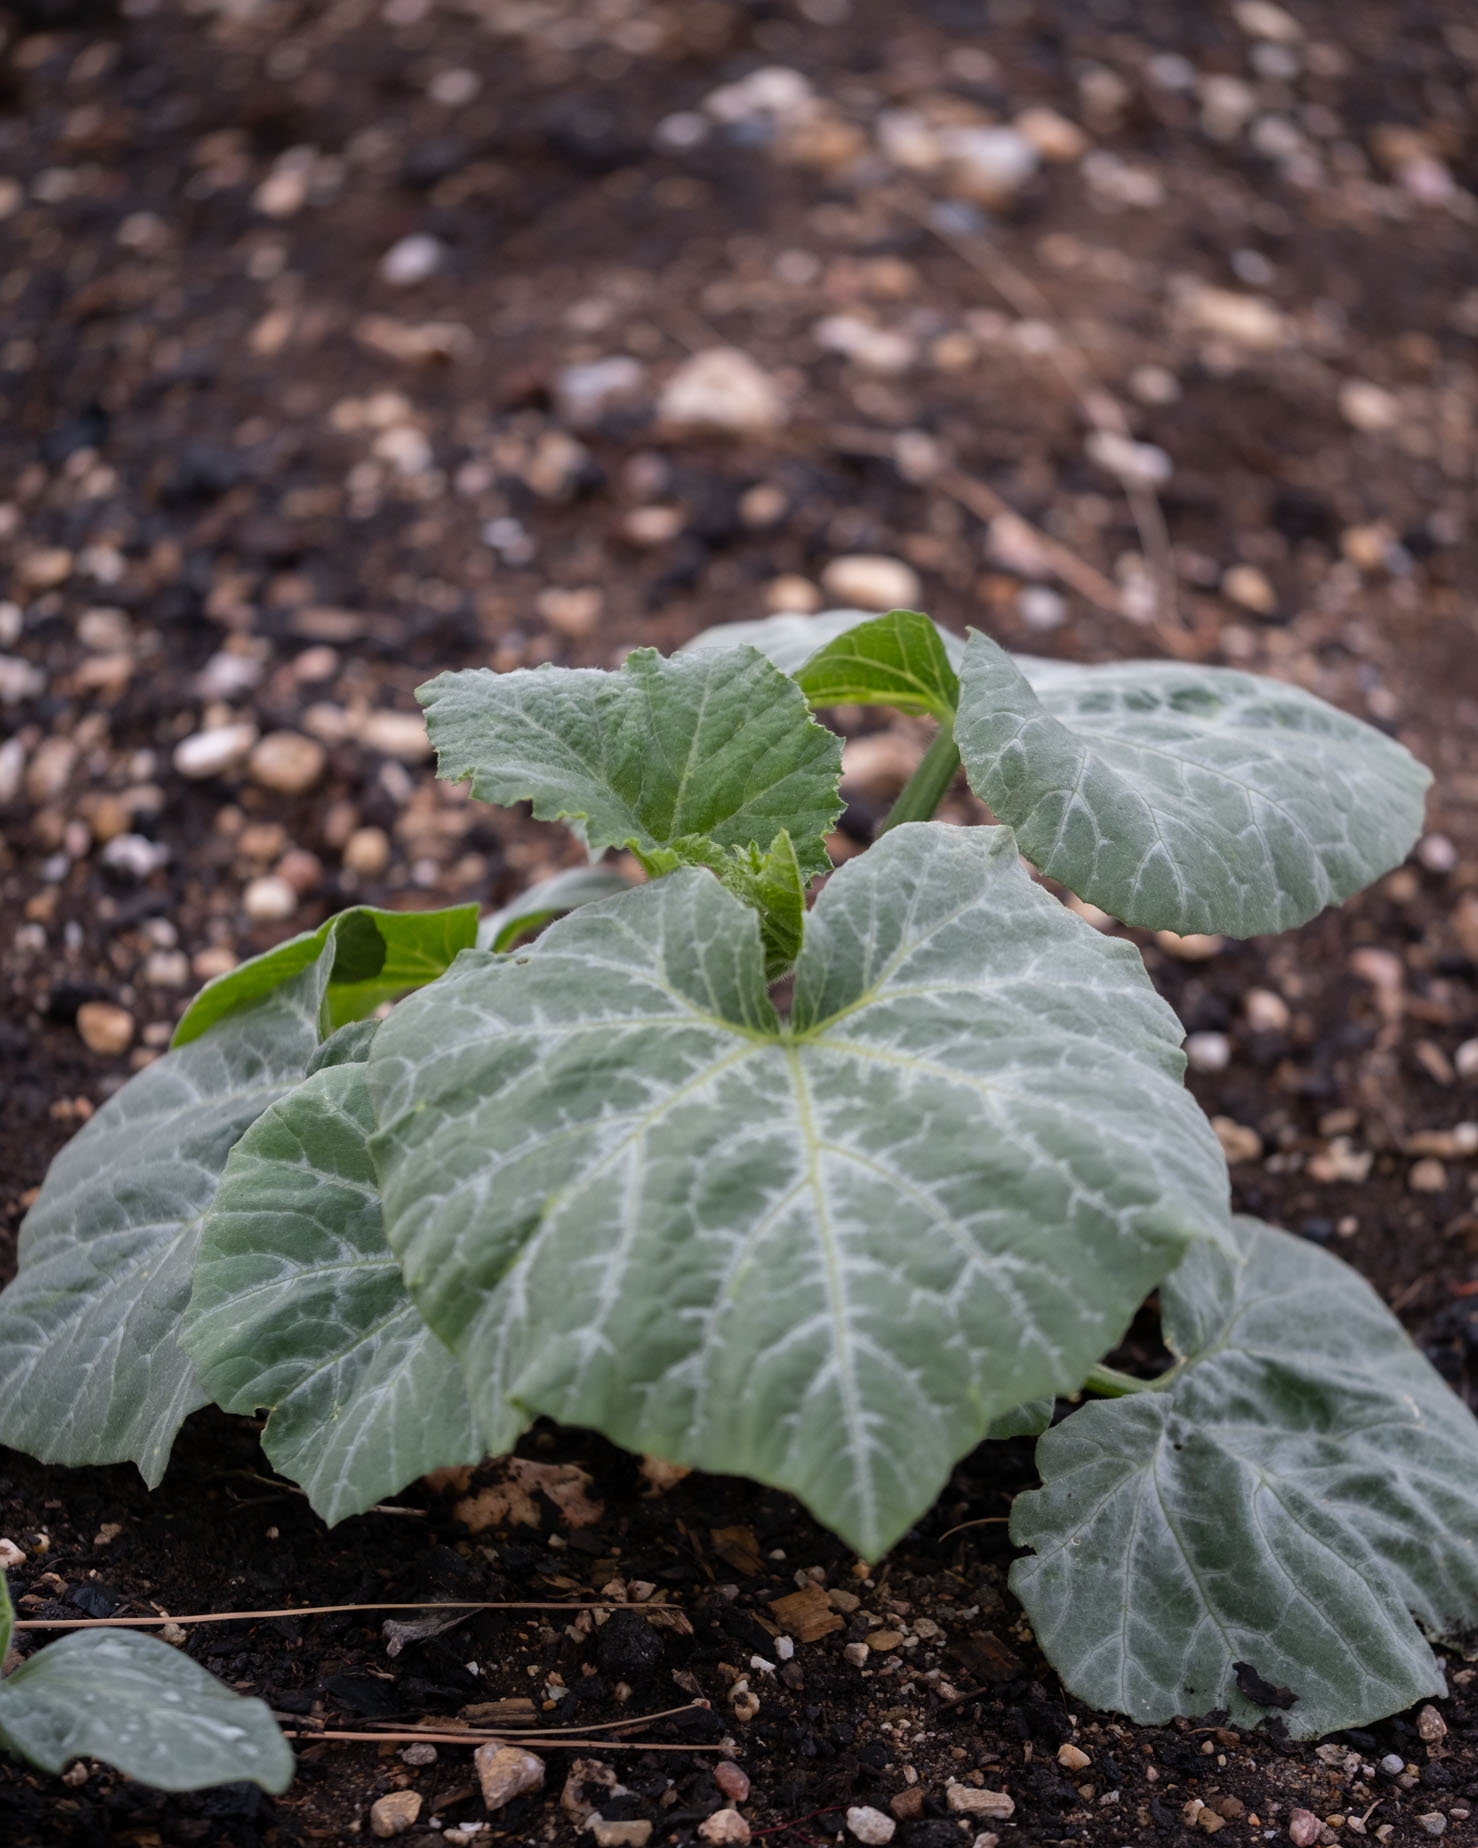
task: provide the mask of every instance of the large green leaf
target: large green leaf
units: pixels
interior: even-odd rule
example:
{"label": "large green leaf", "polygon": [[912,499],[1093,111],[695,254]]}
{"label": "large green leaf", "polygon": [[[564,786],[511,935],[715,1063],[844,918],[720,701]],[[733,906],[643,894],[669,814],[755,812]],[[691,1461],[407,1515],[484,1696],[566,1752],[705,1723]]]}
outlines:
{"label": "large green leaf", "polygon": [[1166,1340],[1186,1361],[1167,1387],[1081,1408],[1041,1440],[1037,1455],[1045,1487],[1014,1502],[1011,1537],[1036,1554],[1015,1564],[1011,1579],[1047,1655],[1077,1697],[1149,1724],[1223,1707],[1244,1724],[1261,1713],[1238,1689],[1237,1662],[1298,1697],[1285,1716],[1296,1737],[1362,1725],[1443,1691],[1443,1676],[1421,1630],[1438,1637],[1478,1623],[1478,1426],[1361,1278],[1333,1256],[1251,1219],[1236,1220],[1238,1254],[1196,1250],[1161,1289]]}
{"label": "large green leaf", "polygon": [[1152,661],[1088,667],[1013,658],[980,633],[972,632],[963,661],[956,739],[971,785],[999,819],[1014,827],[1024,852],[1041,870],[1125,922],[1181,932],[1220,932],[1242,936],[1291,928],[1344,899],[1402,860],[1420,832],[1429,773],[1397,743],[1298,688],[1225,668]]}
{"label": "large green leaf", "polygon": [[233,1010],[270,992],[319,959],[332,932],[338,949],[325,996],[325,1032],[371,1013],[381,1004],[438,977],[460,950],[474,944],[477,928],[476,906],[464,905],[426,912],[399,912],[359,906],[335,915],[315,931],[302,933],[209,982],[194,999],[174,1031],[172,1046],[179,1047],[194,1039]]}
{"label": "large green leaf", "polygon": [[384,1237],[377,1183],[366,1145],[372,1121],[362,1062],[323,1068],[263,1113],[232,1151],[213,1204],[205,1215],[182,1342],[210,1396],[227,1411],[245,1413],[271,1408],[262,1443],[273,1465],[304,1488],[314,1509],[330,1524],[364,1510],[432,1468],[475,1462],[482,1454],[457,1365],[414,1308]]}
{"label": "large green leaf", "polygon": [[767,996],[758,920],[710,877],[688,870],[567,917],[514,959],[471,952],[379,1029],[368,1066],[388,1235],[426,1318],[459,1356],[489,1448],[505,1449],[535,1413],[599,1428],[627,1447],[788,1487],[866,1556],[877,1556],[930,1504],[954,1460],[1025,1399],[1075,1388],[1193,1237],[1223,1235],[1226,1180],[1217,1142],[1181,1086],[1180,1028],[1127,945],[1102,938],[1026,879],[1007,830],[901,826],[830,880],[807,920],[791,1022],[782,1025]]}
{"label": "large green leaf", "polygon": [[[294,1756],[263,1701],[232,1692],[183,1653],[158,1640],[130,1632],[98,1631],[75,1632],[39,1651],[0,1683],[0,1744],[54,1775],[79,1756],[98,1759],[155,1788],[178,1791],[249,1779],[276,1793],[286,1789],[294,1773]],[[0,1576],[0,1655],[10,1630],[11,1612],[8,1590]]]}
{"label": "large green leaf", "polygon": [[319,1044],[319,1023],[334,946],[331,936],[318,961],[139,1072],[97,1112],[56,1158],[20,1231],[19,1276],[0,1297],[0,1440],[48,1462],[72,1465],[134,1460],[151,1486],[161,1479],[173,1439],[183,1417],[206,1401],[176,1336],[188,1296],[201,1216],[210,1204],[232,1145],[263,1110],[301,1079]]}
{"label": "large green leaf", "polygon": [[807,876],[827,869],[824,839],[839,813],[840,740],[815,723],[794,684],[752,648],[662,658],[652,649],[635,650],[618,672],[548,667],[498,674],[484,668],[443,674],[418,689],[443,778],[470,779],[474,796],[505,805],[528,799],[537,818],[565,820],[593,854],[611,846],[631,848],[656,871],[702,856],[703,846],[766,849],[783,829],[790,833]]}
{"label": "large green leaf", "polygon": [[963,657],[964,642],[918,612],[900,610],[879,616],[856,610],[835,610],[808,616],[783,614],[758,621],[721,624],[704,632],[688,644],[688,651],[700,653],[750,644],[796,680],[812,705],[884,704],[908,711],[929,713],[944,722],[953,718],[958,696],[957,669]]}

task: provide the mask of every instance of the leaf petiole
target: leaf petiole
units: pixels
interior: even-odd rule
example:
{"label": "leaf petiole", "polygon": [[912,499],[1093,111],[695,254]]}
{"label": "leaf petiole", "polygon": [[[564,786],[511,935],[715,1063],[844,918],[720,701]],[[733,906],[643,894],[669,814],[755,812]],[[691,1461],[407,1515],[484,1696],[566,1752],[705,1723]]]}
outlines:
{"label": "leaf petiole", "polygon": [[1111,1367],[1100,1364],[1091,1369],[1083,1384],[1082,1391],[1106,1398],[1115,1398],[1158,1389],[1171,1377],[1170,1373],[1155,1379],[1146,1380]]}
{"label": "leaf petiole", "polygon": [[961,762],[951,723],[942,720],[939,729],[928,750],[895,802],[878,831],[880,835],[903,823],[931,820],[949,789]]}

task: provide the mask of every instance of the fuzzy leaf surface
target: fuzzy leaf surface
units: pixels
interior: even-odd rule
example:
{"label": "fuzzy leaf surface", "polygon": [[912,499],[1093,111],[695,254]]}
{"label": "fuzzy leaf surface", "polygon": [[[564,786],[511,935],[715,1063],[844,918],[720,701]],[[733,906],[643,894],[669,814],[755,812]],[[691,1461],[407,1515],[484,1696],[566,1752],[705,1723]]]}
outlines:
{"label": "fuzzy leaf surface", "polygon": [[476,906],[466,905],[425,912],[398,912],[359,906],[335,915],[315,931],[301,933],[207,983],[193,1001],[176,1028],[171,1044],[177,1048],[196,1038],[235,1009],[268,994],[320,959],[331,933],[338,947],[325,997],[325,1033],[371,1013],[383,1002],[437,978],[460,951],[475,942],[477,922]]}
{"label": "fuzzy leaf surface", "polygon": [[373,1126],[362,1061],[323,1068],[265,1111],[232,1150],[213,1204],[205,1215],[182,1342],[210,1396],[227,1411],[249,1414],[270,1408],[262,1445],[275,1467],[303,1487],[313,1508],[329,1525],[366,1509],[432,1468],[476,1462],[482,1454],[458,1366],[415,1309],[384,1236],[378,1186],[366,1143]]}
{"label": "fuzzy leaf surface", "polygon": [[[0,1744],[54,1775],[78,1757],[96,1758],[155,1788],[178,1791],[249,1779],[276,1793],[286,1789],[294,1773],[294,1756],[263,1701],[236,1694],[183,1653],[156,1639],[135,1633],[99,1630],[74,1632],[44,1647],[0,1683]],[[0,1578],[0,1633],[8,1634],[11,1620],[9,1593]]]}
{"label": "fuzzy leaf surface", "polygon": [[151,1487],[163,1476],[173,1438],[186,1415],[207,1401],[178,1340],[200,1228],[233,1144],[262,1111],[301,1079],[319,1044],[319,1026],[333,944],[331,937],[317,962],[137,1073],[58,1154],[20,1231],[19,1275],[0,1297],[0,1441],[51,1463],[75,1465],[133,1460]]}
{"label": "fuzzy leaf surface", "polygon": [[692,863],[698,843],[765,850],[783,829],[790,833],[807,876],[827,869],[824,839],[839,813],[840,740],[813,721],[800,691],[758,652],[743,648],[662,658],[652,649],[635,650],[617,672],[549,667],[498,674],[485,668],[443,674],[418,689],[443,779],[470,780],[475,797],[505,805],[528,799],[537,819],[565,820],[592,853],[625,846],[664,870],[674,861],[662,851],[688,841],[695,845],[677,856]]}
{"label": "fuzzy leaf surface", "polygon": [[1155,928],[1245,936],[1295,927],[1400,863],[1421,831],[1429,773],[1399,743],[1300,689],[1230,669],[1162,662],[1083,666],[1014,658],[977,632],[966,646],[955,735],[972,789],[1017,833],[1023,852],[1043,871],[1124,922]]}
{"label": "fuzzy leaf surface", "polygon": [[381,1026],[368,1066],[388,1235],[423,1314],[459,1356],[488,1448],[504,1450],[536,1413],[595,1427],[631,1449],[787,1487],[867,1558],[879,1556],[931,1502],[955,1459],[1025,1400],[1075,1388],[1192,1239],[1223,1236],[1226,1180],[1217,1142],[1181,1085],[1180,1029],[1129,946],[1103,938],[1027,881],[1009,831],[901,826],[830,880],[807,919],[788,1026],[769,1002],[757,918],[708,875],[687,870],[562,920],[514,960],[471,952]]}
{"label": "fuzzy leaf surface", "polygon": [[1478,1621],[1478,1425],[1361,1277],[1330,1254],[1252,1219],[1236,1220],[1237,1255],[1198,1248],[1160,1289],[1167,1342],[1188,1362],[1166,1388],[1083,1406],[1038,1443],[1043,1488],[1016,1498],[1011,1538],[1036,1552],[1014,1564],[1010,1578],[1048,1657],[1078,1698],[1151,1724],[1224,1707],[1243,1725],[1262,1716],[1237,1688],[1237,1661],[1298,1696],[1284,1718],[1298,1738],[1367,1724],[1445,1689],[1428,1641]]}

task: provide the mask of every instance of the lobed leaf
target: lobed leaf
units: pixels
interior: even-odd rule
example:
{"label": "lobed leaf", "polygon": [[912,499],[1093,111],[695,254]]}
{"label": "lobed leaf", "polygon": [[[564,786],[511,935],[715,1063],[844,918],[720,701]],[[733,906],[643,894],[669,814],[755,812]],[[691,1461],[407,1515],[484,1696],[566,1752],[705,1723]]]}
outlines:
{"label": "lobed leaf", "polygon": [[337,948],[325,998],[325,1032],[371,1013],[383,1003],[438,977],[460,950],[474,944],[477,928],[476,906],[466,905],[425,912],[399,912],[359,906],[335,915],[315,931],[302,933],[210,981],[197,995],[176,1028],[171,1044],[183,1047],[235,1009],[272,992],[319,959],[332,932]]}
{"label": "lobed leaf", "polygon": [[261,1441],[273,1465],[304,1488],[314,1509],[329,1525],[371,1506],[433,1468],[476,1462],[482,1454],[457,1365],[416,1311],[385,1238],[377,1183],[366,1145],[373,1126],[362,1061],[323,1068],[263,1113],[231,1152],[214,1202],[205,1216],[181,1341],[209,1395],[228,1413],[270,1412]]}
{"label": "lobed leaf", "polygon": [[1403,860],[1421,830],[1429,772],[1393,740],[1298,688],[1224,668],[1147,661],[1091,667],[1013,658],[987,637],[972,631],[965,653],[955,736],[971,787],[1017,833],[1023,852],[1044,872],[1127,923],[1188,932],[1220,932],[1241,936],[1292,928],[1356,891]]}
{"label": "lobed leaf", "polygon": [[720,848],[767,848],[782,829],[789,832],[807,877],[827,869],[824,839],[839,815],[840,740],[813,721],[798,689],[755,650],[743,648],[664,659],[651,649],[635,650],[618,672],[547,667],[501,674],[483,668],[443,674],[418,689],[442,778],[471,781],[474,796],[505,805],[528,799],[537,818],[565,820],[594,855],[609,847],[627,847],[651,864],[672,864],[663,852],[686,840],[707,841]]}
{"label": "lobed leaf", "polygon": [[1046,1435],[1037,1448],[1044,1488],[1016,1498],[1011,1537],[1035,1553],[1012,1566],[1011,1580],[1047,1656],[1077,1697],[1149,1724],[1223,1708],[1244,1725],[1262,1713],[1238,1689],[1237,1662],[1298,1696],[1284,1717],[1296,1738],[1367,1724],[1444,1690],[1442,1673],[1425,1638],[1472,1627],[1478,1612],[1478,1425],[1357,1272],[1317,1248],[1249,1218],[1235,1221],[1236,1252],[1196,1249],[1160,1289],[1167,1341],[1186,1361],[1164,1388],[1083,1407]]}
{"label": "lobed leaf", "polygon": [[[156,1639],[123,1631],[78,1631],[44,1647],[0,1683],[0,1744],[54,1775],[79,1756],[98,1759],[155,1788],[177,1792],[248,1779],[275,1793],[286,1789],[294,1774],[294,1756],[263,1701],[236,1694],[183,1653]],[[0,1577],[0,1654],[12,1624],[9,1593]]]}
{"label": "lobed leaf", "polygon": [[955,1459],[1026,1399],[1074,1389],[1192,1239],[1224,1236],[1226,1175],[1215,1138],[1181,1086],[1180,1029],[1129,946],[1102,938],[1025,878],[1009,831],[904,825],[830,879],[808,919],[788,1025],[768,1001],[758,920],[708,876],[688,870],[565,918],[516,959],[471,952],[382,1026],[368,1066],[388,1235],[426,1319],[459,1357],[488,1448],[505,1450],[536,1414],[597,1428],[631,1449],[788,1487],[865,1556],[876,1557],[929,1505]]}
{"label": "lobed leaf", "polygon": [[210,1205],[231,1147],[259,1114],[301,1079],[319,1044],[319,1025],[334,948],[332,931],[318,960],[140,1071],[93,1116],[57,1156],[20,1231],[19,1275],[0,1296],[0,1440],[48,1462],[75,1465],[133,1460],[151,1487],[161,1479],[178,1425],[206,1400],[178,1339],[203,1212]]}

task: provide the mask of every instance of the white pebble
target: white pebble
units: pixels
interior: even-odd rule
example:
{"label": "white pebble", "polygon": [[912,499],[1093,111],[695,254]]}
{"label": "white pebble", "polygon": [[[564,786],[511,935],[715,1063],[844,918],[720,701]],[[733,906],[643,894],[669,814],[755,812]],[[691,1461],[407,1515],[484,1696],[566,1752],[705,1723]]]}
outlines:
{"label": "white pebble", "polygon": [[381,259],[379,272],[383,280],[397,287],[413,286],[426,280],[441,267],[446,251],[440,240],[428,234],[416,233],[401,239],[389,249]]}
{"label": "white pebble", "polygon": [[201,780],[220,775],[240,764],[248,755],[257,739],[257,727],[249,722],[243,721],[199,731],[188,736],[176,746],[173,756],[174,767],[182,775],[193,780]]}
{"label": "white pebble", "polygon": [[299,895],[286,880],[276,875],[268,875],[252,880],[246,887],[243,896],[243,907],[248,917],[256,922],[282,922],[294,915],[299,905]]}
{"label": "white pebble", "polygon": [[861,1843],[878,1846],[891,1842],[896,1831],[896,1823],[893,1818],[870,1806],[854,1806],[847,1809],[845,1818],[848,1831]]}
{"label": "white pebble", "polygon": [[840,605],[875,611],[917,607],[922,596],[922,584],[917,572],[904,561],[877,554],[850,554],[833,560],[822,574],[822,589]]}
{"label": "white pebble", "polygon": [[1207,1031],[1190,1034],[1185,1043],[1185,1051],[1190,1069],[1200,1072],[1211,1073],[1225,1070],[1231,1060],[1231,1043],[1224,1033]]}
{"label": "white pebble", "polygon": [[786,421],[787,409],[783,395],[770,377],[747,354],[733,347],[704,349],[683,363],[667,382],[659,400],[660,421],[678,429],[709,429],[734,435],[761,434],[777,428]]}
{"label": "white pebble", "polygon": [[1065,599],[1057,592],[1046,586],[1033,585],[1023,588],[1018,599],[1018,611],[1027,626],[1037,632],[1048,632],[1061,626],[1067,620],[1067,605]]}

